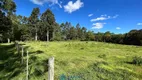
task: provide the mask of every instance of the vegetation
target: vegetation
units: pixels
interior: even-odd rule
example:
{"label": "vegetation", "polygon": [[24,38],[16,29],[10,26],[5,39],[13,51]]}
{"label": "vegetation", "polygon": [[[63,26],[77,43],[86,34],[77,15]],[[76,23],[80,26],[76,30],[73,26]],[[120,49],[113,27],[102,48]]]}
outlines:
{"label": "vegetation", "polygon": [[[104,79],[111,80],[140,80],[142,77],[142,66],[136,64],[142,59],[138,57],[134,59],[133,57],[138,56],[142,56],[142,47],[132,46],[123,45],[106,43],[96,42],[82,42],[78,41],[58,42],[48,42],[50,43],[44,42],[35,42],[31,41],[29,42],[23,42],[20,44],[25,46],[25,50],[29,50],[29,76],[30,80],[40,80],[47,79],[47,75],[48,75],[47,71],[48,69],[47,65],[49,57],[54,56],[55,58],[55,80],[57,80],[61,78],[61,76],[71,78],[71,80],[74,80],[76,77],[76,80],[100,80]],[[25,73],[26,65],[26,53],[23,54],[25,54],[24,61],[25,61],[23,65],[21,65],[21,59],[17,54],[17,52],[14,45],[12,44],[1,44],[0,47],[1,52],[0,61],[0,79],[5,80],[10,79],[14,80],[25,79],[26,77],[26,71]]]}
{"label": "vegetation", "polygon": [[[16,4],[11,0],[1,0],[0,3],[0,80],[22,80],[26,78],[26,62],[23,64],[21,64],[21,56],[17,52],[15,46],[12,42],[17,41],[21,41],[20,44],[24,46],[24,61],[26,61],[26,53],[25,51],[29,50],[29,80],[42,80],[47,79],[48,64],[47,64],[49,57],[54,56],[55,58],[55,80],[59,80],[59,79],[63,78],[71,80],[138,80],[142,79],[142,46],[141,48],[142,42],[142,29],[138,30],[131,30],[130,32],[123,34],[115,34],[108,31],[104,33],[100,32],[96,33],[90,30],[88,30],[83,26],[78,23],[75,27],[69,22],[58,24],[55,19],[54,15],[50,9],[47,9],[45,12],[41,13],[39,8],[34,8],[29,17],[18,15],[15,14],[16,10]],[[111,44],[115,42],[117,44]]]}
{"label": "vegetation", "polygon": [[142,65],[142,57],[141,56],[137,57],[139,56],[135,56],[133,59],[132,63],[138,65]]}
{"label": "vegetation", "polygon": [[28,17],[23,16],[14,14],[16,11],[16,7],[15,3],[11,0],[2,0],[0,3],[1,8],[0,11],[0,29],[0,42],[6,42],[11,40],[12,41],[18,40],[19,41],[35,40],[46,41],[57,41],[72,40],[91,41],[107,42],[114,43],[122,44],[135,45],[142,45],[142,30],[132,30],[129,32],[125,34],[115,34],[108,31],[104,33],[99,32],[97,33],[94,32],[86,29],[85,27],[80,26],[79,22],[76,26],[74,26],[69,22],[67,22],[59,24],[57,23],[55,18],[54,15],[50,9],[47,9],[45,12],[41,13],[39,8],[34,8],[30,16]]}

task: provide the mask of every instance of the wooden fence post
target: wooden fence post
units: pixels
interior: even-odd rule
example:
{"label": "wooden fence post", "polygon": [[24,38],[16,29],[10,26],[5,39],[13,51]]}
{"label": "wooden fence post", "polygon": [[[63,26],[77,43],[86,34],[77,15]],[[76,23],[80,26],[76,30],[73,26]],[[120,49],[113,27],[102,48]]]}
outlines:
{"label": "wooden fence post", "polygon": [[6,39],[8,40],[8,43],[10,43],[10,38]]}
{"label": "wooden fence post", "polygon": [[16,41],[14,42],[16,49],[17,47],[17,42]]}
{"label": "wooden fence post", "polygon": [[18,43],[16,43],[17,53],[20,54],[20,48]]}
{"label": "wooden fence post", "polygon": [[50,57],[52,58],[49,58],[48,63],[48,80],[54,80],[54,57]]}
{"label": "wooden fence post", "polygon": [[29,76],[28,69],[28,50],[27,53],[27,62],[26,66],[27,64],[27,69],[26,80],[28,80],[28,74]]}

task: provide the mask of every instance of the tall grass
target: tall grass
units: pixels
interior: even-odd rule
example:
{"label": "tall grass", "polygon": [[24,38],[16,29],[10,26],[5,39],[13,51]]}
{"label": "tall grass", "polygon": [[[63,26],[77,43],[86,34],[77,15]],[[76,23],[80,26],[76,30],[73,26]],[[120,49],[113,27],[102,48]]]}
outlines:
{"label": "tall grass", "polygon": [[[29,51],[29,68],[30,74],[29,76],[30,80],[41,80],[45,79],[47,80],[47,78],[48,72],[47,74],[48,69],[47,64],[48,66],[48,58],[52,56],[56,57],[55,58],[55,80],[58,80],[63,77],[72,80],[140,80],[142,77],[142,66],[140,65],[131,64],[130,62],[135,61],[133,58],[135,56],[142,56],[142,47],[130,46],[125,45],[113,44],[97,42],[82,42],[78,41],[58,42],[48,42],[50,43],[37,41],[38,42],[30,41],[28,42],[21,42],[22,44],[26,44],[23,46],[26,46],[28,51]],[[22,70],[20,66],[16,66],[23,71],[21,71],[17,74],[11,77],[10,79],[16,80],[19,79],[24,79],[25,75],[25,65],[23,65],[22,64],[23,68]],[[1,79],[5,80],[9,78],[4,76],[8,73],[13,74],[17,72],[15,70],[11,70],[11,72],[6,72],[6,68],[1,68],[0,73],[0,79]],[[7,53],[9,54],[13,54],[9,52],[8,51],[12,49],[11,48],[7,48],[2,46],[6,44],[2,44],[1,46],[0,44],[2,50],[1,54]],[[7,44],[8,47],[11,44]],[[19,63],[15,64],[13,65],[18,65]],[[26,59],[26,55],[25,58],[23,59]],[[15,60],[15,61],[19,62],[16,60]]]}

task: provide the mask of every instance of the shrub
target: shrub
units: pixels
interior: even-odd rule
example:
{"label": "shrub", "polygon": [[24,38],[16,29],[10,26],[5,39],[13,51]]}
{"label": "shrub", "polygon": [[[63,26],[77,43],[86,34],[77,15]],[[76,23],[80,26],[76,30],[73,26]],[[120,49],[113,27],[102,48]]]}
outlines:
{"label": "shrub", "polygon": [[106,58],[106,54],[102,54],[97,57],[101,58]]}
{"label": "shrub", "polygon": [[141,56],[137,57],[139,56],[135,56],[133,59],[132,63],[138,65],[142,65],[142,57]]}

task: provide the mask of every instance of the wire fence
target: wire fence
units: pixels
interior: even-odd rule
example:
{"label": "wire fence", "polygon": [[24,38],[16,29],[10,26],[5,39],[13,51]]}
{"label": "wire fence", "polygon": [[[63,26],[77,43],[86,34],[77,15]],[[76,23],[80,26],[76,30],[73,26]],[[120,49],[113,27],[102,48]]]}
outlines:
{"label": "wire fence", "polygon": [[[50,58],[44,61],[37,60],[37,58],[35,54],[31,54],[34,52],[30,52],[28,54],[26,50],[30,48],[21,44],[15,43],[15,45],[8,46],[5,46],[7,50],[2,50],[1,47],[0,47],[2,53],[0,57],[0,76],[0,80],[12,80],[10,79],[19,80],[105,80],[103,79],[110,80],[118,80],[116,79],[123,80],[135,80],[133,77],[133,72],[132,74],[126,70],[122,69],[119,69],[118,72],[114,71],[113,70],[106,61],[102,60],[101,59],[104,58],[105,60],[106,56],[107,55],[102,54],[97,56],[100,58],[100,59],[96,61],[94,62],[88,60],[92,60],[90,59],[86,59],[85,57],[79,58],[77,57],[72,60],[65,61],[57,59],[55,63],[56,63],[55,70],[56,73],[54,75],[54,64],[51,63],[54,63],[54,59],[53,58]],[[66,46],[69,50],[70,48],[70,46],[77,48],[81,51],[82,49],[82,52],[85,48],[83,47],[87,45],[85,45],[78,43],[73,43],[68,44],[65,44],[65,48]],[[88,62],[93,62],[89,64],[91,65],[87,65]],[[96,44],[91,44],[91,46],[94,46]],[[11,51],[15,50],[16,52],[16,53]],[[2,52],[2,51],[8,51],[10,52]],[[78,45],[81,45],[81,47],[78,47]],[[30,57],[27,57],[27,53],[29,56]],[[41,53],[41,51],[37,51],[40,53]],[[10,54],[5,54],[5,53],[9,53]],[[15,46],[14,47],[14,48],[11,47]],[[87,42],[86,44],[88,44]],[[49,60],[51,59],[51,61]],[[10,49],[7,49],[8,48]],[[4,74],[1,74],[2,73]]]}
{"label": "wire fence", "polygon": [[[0,72],[4,73],[1,75],[0,76],[0,80],[8,80],[6,79],[10,80],[12,79],[19,80],[54,80],[51,78],[54,78],[54,72],[54,67],[52,68],[52,66],[50,66],[50,64],[48,60],[43,62],[38,62],[38,64],[34,64],[36,59],[37,58],[33,56],[35,55],[30,56],[28,55],[31,55],[31,52],[28,52],[27,48],[29,47],[23,46],[24,45],[17,43],[19,42],[15,42],[15,43],[11,45],[11,46],[6,47],[6,49],[8,48],[10,49],[8,50],[1,50],[4,51],[8,51],[10,52],[7,52],[6,53],[5,55],[4,53],[6,52],[4,52],[3,53],[0,60]],[[40,69],[41,66],[44,66],[44,68]],[[54,65],[54,63],[50,63],[52,64]],[[49,69],[51,68],[51,70],[48,70]],[[1,72],[4,71],[6,72]],[[50,71],[51,71],[50,73],[49,71]],[[51,72],[53,72],[52,74]],[[1,46],[0,48],[1,49]],[[9,50],[12,50],[10,51]],[[19,77],[16,77],[17,76]]]}

